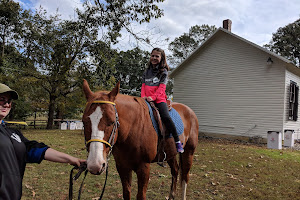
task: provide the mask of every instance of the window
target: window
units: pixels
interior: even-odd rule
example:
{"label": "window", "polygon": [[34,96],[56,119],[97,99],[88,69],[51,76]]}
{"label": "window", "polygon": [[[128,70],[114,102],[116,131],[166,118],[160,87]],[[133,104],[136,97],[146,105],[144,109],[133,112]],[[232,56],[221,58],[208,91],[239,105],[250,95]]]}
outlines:
{"label": "window", "polygon": [[296,82],[291,81],[290,83],[289,98],[289,120],[297,121],[298,115],[298,99],[299,87]]}

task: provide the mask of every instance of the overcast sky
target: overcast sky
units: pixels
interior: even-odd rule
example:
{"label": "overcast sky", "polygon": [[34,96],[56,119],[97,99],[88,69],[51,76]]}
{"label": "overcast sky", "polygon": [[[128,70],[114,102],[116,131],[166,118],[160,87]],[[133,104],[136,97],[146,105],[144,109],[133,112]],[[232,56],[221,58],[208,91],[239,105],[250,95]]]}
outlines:
{"label": "overcast sky", "polygon": [[[222,27],[222,21],[225,19],[232,19],[232,32],[252,42],[262,46],[270,41],[272,37],[272,33],[275,33],[277,29],[295,21],[300,18],[300,0],[167,0],[157,5],[164,10],[164,16],[157,20],[152,20],[150,24],[139,26],[141,25],[134,26],[135,30],[147,30],[158,31],[161,33],[149,38],[154,42],[158,36],[160,40],[168,38],[172,41],[183,34],[188,32],[191,26],[204,24],[215,25],[217,28]],[[46,9],[48,13],[54,13],[58,10],[64,19],[74,18],[74,9],[78,7],[83,7],[79,0],[19,0],[25,9],[30,9],[34,10],[40,6]],[[118,48],[126,50],[132,48],[127,42],[129,40],[132,42],[134,40],[124,33]],[[160,47],[167,49],[167,42]],[[149,50],[147,46],[143,46],[144,50]]]}

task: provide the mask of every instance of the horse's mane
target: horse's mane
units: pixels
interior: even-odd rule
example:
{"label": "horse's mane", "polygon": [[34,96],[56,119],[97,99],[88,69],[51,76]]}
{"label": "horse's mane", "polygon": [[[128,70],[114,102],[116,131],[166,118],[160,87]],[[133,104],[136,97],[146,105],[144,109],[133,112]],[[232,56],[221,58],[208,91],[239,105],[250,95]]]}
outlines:
{"label": "horse's mane", "polygon": [[137,101],[144,109],[145,110],[148,108],[146,103],[144,99],[140,97],[133,97],[135,101]]}
{"label": "horse's mane", "polygon": [[[123,101],[135,103],[138,103],[141,108],[143,108],[143,110],[147,110],[148,108],[148,107],[144,99],[140,97],[136,96],[133,96],[125,94],[118,93],[117,97],[116,98],[117,100],[121,102]],[[100,96],[109,94],[110,92],[111,91],[101,90],[100,91],[96,91],[95,94],[96,96]]]}
{"label": "horse's mane", "polygon": [[147,110],[148,108],[148,107],[144,99],[140,97],[128,95],[126,94],[120,94],[120,92],[117,96],[117,100],[119,101],[123,101],[135,103],[138,103],[141,108],[143,108],[143,110]]}

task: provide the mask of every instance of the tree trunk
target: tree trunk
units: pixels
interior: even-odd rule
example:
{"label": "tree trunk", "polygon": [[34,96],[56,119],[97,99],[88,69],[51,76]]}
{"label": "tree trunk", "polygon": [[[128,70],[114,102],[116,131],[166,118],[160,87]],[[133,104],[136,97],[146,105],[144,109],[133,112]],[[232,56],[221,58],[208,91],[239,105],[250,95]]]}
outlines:
{"label": "tree trunk", "polygon": [[5,38],[3,35],[2,39],[3,43],[2,44],[2,48],[1,57],[4,58],[4,54],[5,44],[6,46],[5,42]]}
{"label": "tree trunk", "polygon": [[52,129],[53,127],[54,115],[55,107],[55,103],[56,97],[51,95],[50,94],[50,99],[48,113],[48,120],[46,129]]}
{"label": "tree trunk", "polygon": [[35,110],[34,117],[34,129],[36,129],[36,112]]}
{"label": "tree trunk", "polygon": [[[63,113],[59,107],[58,105],[56,111],[56,117],[55,115],[56,119],[61,120],[63,120]],[[58,125],[62,122],[60,121],[55,121],[54,124],[56,126],[60,126]]]}

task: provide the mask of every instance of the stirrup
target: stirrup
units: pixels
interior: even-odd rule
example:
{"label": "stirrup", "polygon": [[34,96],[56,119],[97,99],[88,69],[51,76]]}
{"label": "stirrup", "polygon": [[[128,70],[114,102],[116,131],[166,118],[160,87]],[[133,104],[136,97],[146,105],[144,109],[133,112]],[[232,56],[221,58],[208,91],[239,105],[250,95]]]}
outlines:
{"label": "stirrup", "polygon": [[160,166],[165,168],[166,167],[167,167],[165,163],[166,158],[166,154],[163,150],[164,156],[164,158],[162,162],[159,162],[159,158],[157,164]]}

